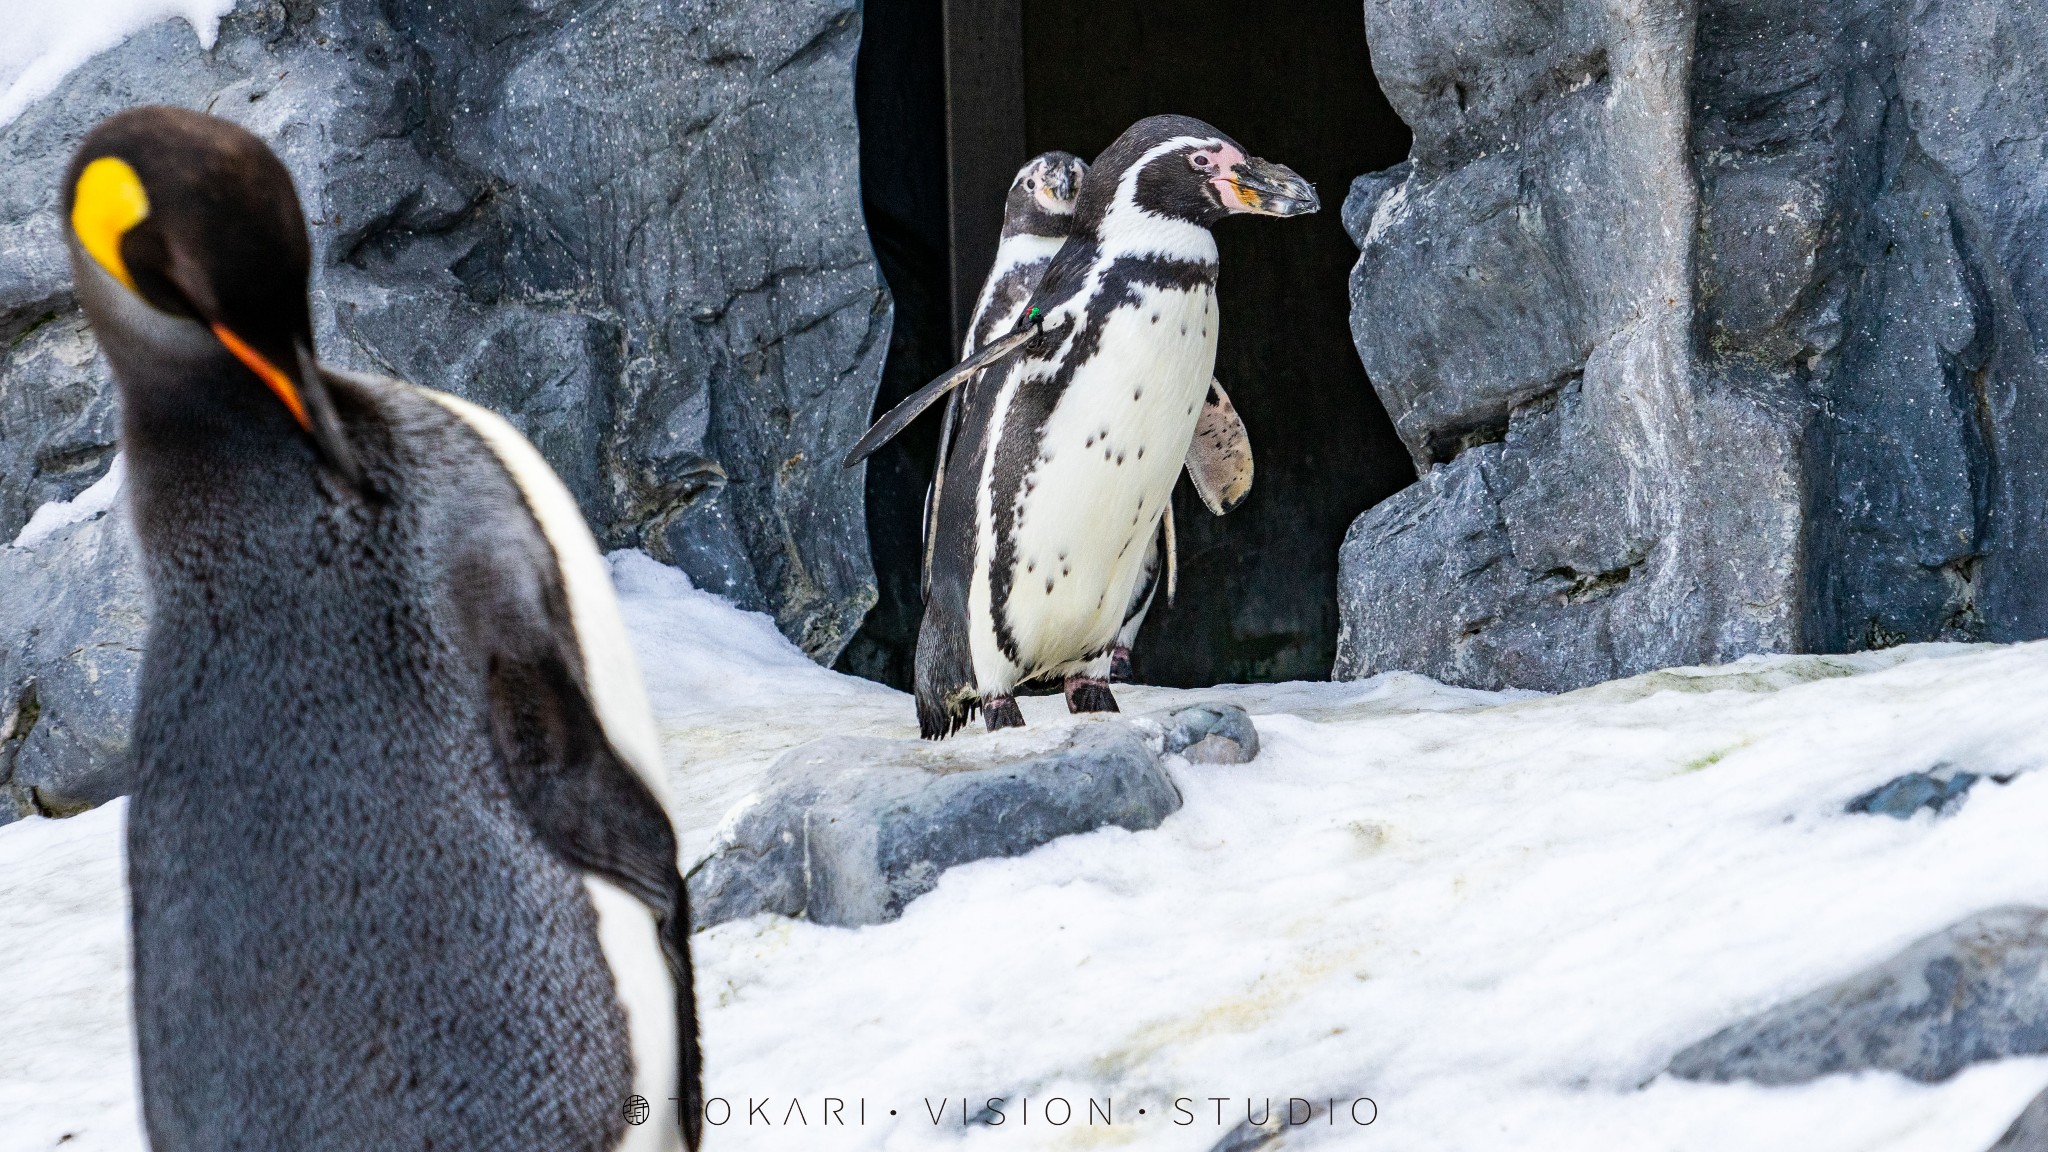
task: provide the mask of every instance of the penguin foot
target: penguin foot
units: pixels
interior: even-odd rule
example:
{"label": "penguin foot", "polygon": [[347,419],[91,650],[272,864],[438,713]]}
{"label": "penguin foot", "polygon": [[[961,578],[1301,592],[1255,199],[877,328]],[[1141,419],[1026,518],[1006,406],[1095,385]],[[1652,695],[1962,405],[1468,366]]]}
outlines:
{"label": "penguin foot", "polygon": [[1110,683],[1130,683],[1134,679],[1129,647],[1118,645],[1112,649],[1110,670],[1108,679]]}
{"label": "penguin foot", "polygon": [[1120,710],[1106,680],[1073,675],[1065,681],[1065,695],[1071,713],[1116,712]]}
{"label": "penguin foot", "polygon": [[987,730],[993,732],[1001,729],[1026,726],[1019,706],[1013,697],[1004,696],[990,698],[983,701],[981,708]]}

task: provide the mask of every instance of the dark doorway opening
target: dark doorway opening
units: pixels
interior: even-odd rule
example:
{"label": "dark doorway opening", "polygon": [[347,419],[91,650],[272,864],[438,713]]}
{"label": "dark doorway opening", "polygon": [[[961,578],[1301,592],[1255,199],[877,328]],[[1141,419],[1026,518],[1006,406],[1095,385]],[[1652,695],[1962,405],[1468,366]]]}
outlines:
{"label": "dark doorway opening", "polygon": [[[1257,8],[1207,0],[869,0],[859,79],[865,168],[883,151],[910,148],[921,156],[919,204],[942,198],[944,215],[911,223],[944,247],[912,261],[888,251],[908,194],[892,184],[901,174],[862,173],[870,226],[899,311],[877,413],[953,363],[953,301],[973,295],[992,255],[1002,189],[1027,156],[1056,147],[1092,158],[1134,120],[1165,111],[1208,120],[1253,152],[1293,167],[1317,185],[1326,206],[1318,216],[1287,221],[1231,220],[1219,227],[1223,321],[1217,372],[1252,433],[1258,476],[1248,501],[1225,519],[1210,517],[1184,485],[1176,497],[1182,579],[1177,603],[1155,605],[1133,654],[1141,682],[1178,685],[1326,677],[1336,651],[1336,551],[1352,518],[1415,479],[1412,466],[1364,374],[1349,338],[1347,278],[1357,253],[1341,227],[1338,210],[1352,177],[1405,159],[1411,138],[1373,81],[1357,0],[1300,0]],[[937,433],[933,420],[870,464],[867,516],[883,599],[840,664],[843,669],[899,685],[908,684],[917,620],[918,517]],[[934,73],[941,96],[937,110],[906,93],[929,93]],[[928,134],[913,149],[902,138],[912,131]]]}
{"label": "dark doorway opening", "polygon": [[[949,233],[945,74],[942,0],[867,0],[855,79],[864,213],[878,263],[893,298],[894,321],[875,413],[881,414],[956,362],[950,311],[951,247]],[[920,420],[868,460],[865,483],[866,519],[880,597],[837,663],[838,670],[906,689],[910,686],[916,633],[922,610],[919,584],[921,507],[936,455],[938,421]]]}

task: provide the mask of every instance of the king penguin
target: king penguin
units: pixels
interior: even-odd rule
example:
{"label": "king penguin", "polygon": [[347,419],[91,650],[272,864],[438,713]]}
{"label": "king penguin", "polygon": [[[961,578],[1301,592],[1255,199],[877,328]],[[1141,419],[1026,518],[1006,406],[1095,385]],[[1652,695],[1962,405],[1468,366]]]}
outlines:
{"label": "king penguin", "polygon": [[1220,316],[1216,306],[1217,250],[1210,228],[1233,213],[1294,216],[1320,208],[1313,187],[1289,169],[1257,158],[1209,125],[1187,117],[1158,115],[1133,125],[1094,161],[1082,186],[1070,230],[1012,330],[880,419],[848,457],[857,461],[961,381],[981,377],[963,401],[947,476],[938,491],[929,593],[917,648],[915,686],[921,732],[929,739],[951,734],[979,708],[991,729],[1023,723],[1012,693],[1028,680],[1058,678],[1074,712],[1116,710],[1107,681],[1111,656],[1211,385]]}
{"label": "king penguin", "polygon": [[686,904],[650,713],[602,560],[572,498],[529,443],[501,418],[450,395],[321,366],[313,356],[307,226],[287,170],[259,139],[224,121],[175,108],[136,108],[105,121],[86,138],[67,173],[62,202],[77,293],[118,383],[130,500],[151,606],[134,732],[135,780],[127,820],[136,1036],[144,1122],[154,1152],[239,1149],[654,1150],[696,1145],[703,1112]]}

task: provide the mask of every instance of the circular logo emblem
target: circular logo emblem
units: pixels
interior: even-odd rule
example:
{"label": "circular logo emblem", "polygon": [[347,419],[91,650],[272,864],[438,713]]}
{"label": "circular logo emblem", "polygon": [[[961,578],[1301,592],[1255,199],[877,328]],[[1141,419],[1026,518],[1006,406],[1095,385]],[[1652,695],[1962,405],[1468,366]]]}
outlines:
{"label": "circular logo emblem", "polygon": [[624,1105],[624,1117],[629,1124],[636,1126],[644,1124],[650,1116],[650,1105],[646,1098],[636,1094],[628,1097]]}

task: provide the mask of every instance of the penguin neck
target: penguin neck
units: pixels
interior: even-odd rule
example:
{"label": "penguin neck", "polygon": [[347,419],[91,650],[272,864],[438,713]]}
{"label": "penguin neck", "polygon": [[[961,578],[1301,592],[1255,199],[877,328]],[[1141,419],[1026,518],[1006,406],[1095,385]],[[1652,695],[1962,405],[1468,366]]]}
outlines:
{"label": "penguin neck", "polygon": [[1025,266],[1041,264],[1048,261],[1059,251],[1065,240],[1065,234],[1051,235],[1035,233],[1005,234],[1000,242],[990,277],[991,283]]}
{"label": "penguin neck", "polygon": [[1209,228],[1199,223],[1151,211],[1129,199],[1118,198],[1094,230],[1100,259],[1106,260],[1127,259],[1154,259],[1215,267],[1219,262],[1217,245]]}
{"label": "penguin neck", "polygon": [[295,508],[311,511],[320,505],[319,462],[310,441],[278,399],[216,342],[209,347],[189,347],[179,354],[130,357],[108,347],[122,399],[122,443],[129,467],[130,502],[139,539],[152,556],[215,554],[215,550],[177,547],[196,538],[247,541],[250,531],[276,532]]}

